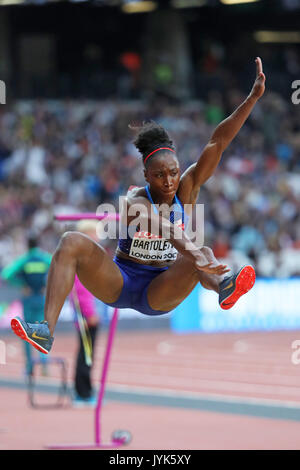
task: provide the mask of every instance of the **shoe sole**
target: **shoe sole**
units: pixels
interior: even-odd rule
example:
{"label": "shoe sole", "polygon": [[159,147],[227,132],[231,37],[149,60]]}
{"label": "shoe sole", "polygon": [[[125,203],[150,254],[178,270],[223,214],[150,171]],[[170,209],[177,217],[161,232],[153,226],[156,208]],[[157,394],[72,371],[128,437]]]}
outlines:
{"label": "shoe sole", "polygon": [[239,298],[250,290],[253,286],[255,282],[256,278],[255,272],[252,266],[249,265],[242,268],[237,277],[235,281],[235,288],[233,292],[226,298],[222,301],[220,305],[222,309],[226,310],[231,308],[236,303]]}
{"label": "shoe sole", "polygon": [[78,409],[89,408],[95,408],[97,404],[98,403],[74,403],[73,401],[72,405],[73,407]]}
{"label": "shoe sole", "polygon": [[39,351],[45,354],[49,354],[49,351],[43,348],[39,344],[35,342],[31,339],[28,336],[20,321],[16,319],[12,319],[11,322],[11,327],[13,331],[17,336],[31,344],[34,347]]}

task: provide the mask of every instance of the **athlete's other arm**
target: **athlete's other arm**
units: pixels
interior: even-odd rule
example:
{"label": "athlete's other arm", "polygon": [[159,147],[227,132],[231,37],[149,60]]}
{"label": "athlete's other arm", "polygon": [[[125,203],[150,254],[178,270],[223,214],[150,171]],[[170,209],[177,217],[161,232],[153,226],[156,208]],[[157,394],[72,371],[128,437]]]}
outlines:
{"label": "athlete's other arm", "polygon": [[237,134],[250,114],[258,99],[263,95],[265,88],[265,76],[263,72],[261,59],[258,56],[255,61],[256,63],[256,78],[254,84],[250,93],[244,102],[227,118],[219,124],[213,133],[208,143],[205,147],[198,161],[187,169],[181,177],[181,181],[183,186],[182,190],[185,194],[185,188],[189,187],[191,198],[190,196],[191,203],[195,202],[201,185],[207,181],[211,177],[220,161],[222,154]]}
{"label": "athlete's other arm", "polygon": [[[132,197],[128,192],[126,199],[126,203],[121,210],[121,222],[125,225],[130,226],[134,229],[139,224],[141,231],[150,232],[156,235],[161,236],[167,240],[176,248],[178,252],[192,261],[198,270],[211,274],[223,274],[229,271],[226,265],[210,266],[214,263],[207,263],[207,259],[201,251],[191,240],[182,229],[172,223],[166,218],[158,214],[154,213],[152,206],[149,200],[142,196]],[[126,221],[124,217],[126,211]]]}

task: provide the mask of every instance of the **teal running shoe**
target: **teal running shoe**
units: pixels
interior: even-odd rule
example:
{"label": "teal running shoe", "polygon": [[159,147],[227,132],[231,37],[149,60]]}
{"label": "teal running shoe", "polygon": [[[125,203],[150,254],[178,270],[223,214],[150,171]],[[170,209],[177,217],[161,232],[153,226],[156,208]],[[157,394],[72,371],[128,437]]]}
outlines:
{"label": "teal running shoe", "polygon": [[73,407],[77,408],[94,407],[97,405],[97,398],[95,397],[84,398],[77,396],[73,399],[72,403]]}
{"label": "teal running shoe", "polygon": [[226,310],[232,308],[239,298],[250,290],[253,286],[255,282],[256,275],[254,269],[251,265],[246,265],[239,270],[237,274],[226,278],[220,283],[219,288],[219,303],[221,308]]}
{"label": "teal running shoe", "polygon": [[26,341],[36,348],[39,351],[45,354],[49,353],[54,339],[51,335],[48,326],[48,322],[45,321],[33,323],[27,323],[19,317],[16,317],[11,320],[11,327],[14,333],[22,339]]}

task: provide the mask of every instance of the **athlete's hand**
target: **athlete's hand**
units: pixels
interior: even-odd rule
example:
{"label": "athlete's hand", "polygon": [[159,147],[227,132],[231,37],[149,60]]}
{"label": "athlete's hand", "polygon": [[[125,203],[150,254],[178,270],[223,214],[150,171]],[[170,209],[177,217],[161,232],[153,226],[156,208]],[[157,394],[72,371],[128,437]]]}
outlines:
{"label": "athlete's hand", "polygon": [[230,271],[231,270],[227,268],[227,265],[223,265],[221,264],[216,266],[214,263],[203,264],[203,262],[199,260],[198,259],[195,263],[196,268],[200,271],[202,271],[209,274],[213,274],[222,275]]}
{"label": "athlete's hand", "polygon": [[261,59],[258,56],[255,60],[256,64],[256,79],[250,93],[250,96],[256,98],[254,99],[258,99],[264,94],[265,88],[265,76],[263,72]]}

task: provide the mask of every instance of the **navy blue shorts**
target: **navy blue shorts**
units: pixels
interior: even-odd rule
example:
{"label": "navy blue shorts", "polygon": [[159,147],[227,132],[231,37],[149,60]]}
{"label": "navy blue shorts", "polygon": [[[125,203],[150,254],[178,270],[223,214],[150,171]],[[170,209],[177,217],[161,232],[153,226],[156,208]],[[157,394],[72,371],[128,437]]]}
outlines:
{"label": "navy blue shorts", "polygon": [[147,298],[147,292],[150,282],[158,275],[168,269],[168,267],[161,268],[152,266],[143,265],[116,257],[112,260],[116,263],[120,270],[123,277],[124,283],[122,291],[117,301],[113,303],[106,303],[106,305],[119,308],[130,308],[147,315],[161,315],[169,312],[165,311],[153,310],[149,305]]}

